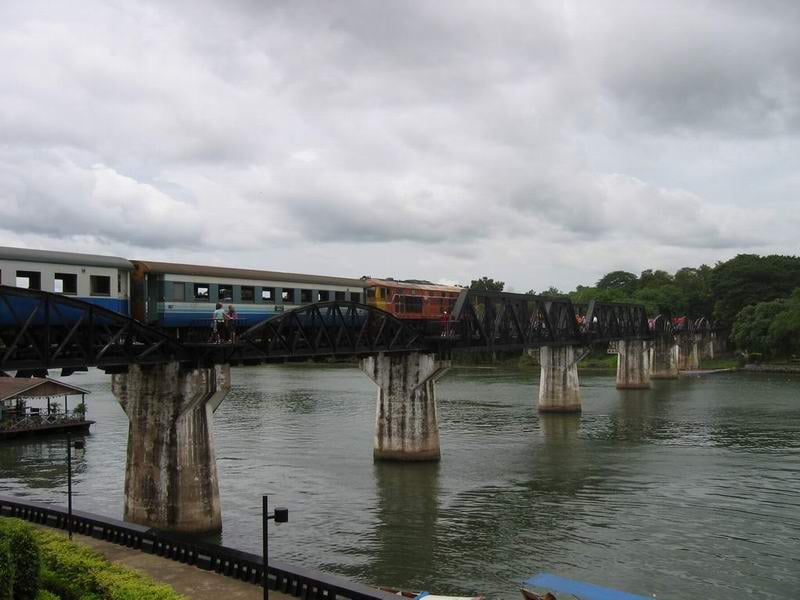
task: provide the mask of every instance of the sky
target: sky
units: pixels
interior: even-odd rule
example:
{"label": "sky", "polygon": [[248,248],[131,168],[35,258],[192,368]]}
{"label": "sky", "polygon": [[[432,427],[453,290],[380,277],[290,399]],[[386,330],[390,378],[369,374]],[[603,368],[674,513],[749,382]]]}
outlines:
{"label": "sky", "polygon": [[608,271],[710,265],[742,253],[800,253],[800,1],[502,1],[176,1],[0,1],[0,245],[107,254],[133,258],[347,276],[389,276],[466,284],[482,275],[505,281],[511,292],[591,285]]}

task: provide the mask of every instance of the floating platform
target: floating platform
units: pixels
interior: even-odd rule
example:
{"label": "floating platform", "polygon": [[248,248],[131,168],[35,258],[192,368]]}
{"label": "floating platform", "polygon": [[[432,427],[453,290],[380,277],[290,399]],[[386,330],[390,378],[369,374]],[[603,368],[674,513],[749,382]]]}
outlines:
{"label": "floating platform", "polygon": [[81,421],[44,422],[37,424],[33,423],[16,426],[12,429],[0,429],[0,440],[36,435],[54,434],[68,432],[89,433],[89,427],[96,422],[89,420]]}

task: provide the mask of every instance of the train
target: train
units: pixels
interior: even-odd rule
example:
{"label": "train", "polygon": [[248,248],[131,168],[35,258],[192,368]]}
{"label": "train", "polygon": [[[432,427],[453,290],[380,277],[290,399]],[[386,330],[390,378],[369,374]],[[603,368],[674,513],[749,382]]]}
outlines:
{"label": "train", "polygon": [[[450,312],[462,288],[419,280],[380,279],[371,277],[351,278],[127,259],[120,257],[7,247],[0,247],[0,284],[63,294],[107,308],[153,326],[180,334],[184,331],[210,325],[216,303],[235,307],[236,328],[245,328],[282,313],[312,303],[332,300],[364,303],[386,311],[402,319],[423,320],[441,319]],[[10,316],[0,306],[0,324]]]}

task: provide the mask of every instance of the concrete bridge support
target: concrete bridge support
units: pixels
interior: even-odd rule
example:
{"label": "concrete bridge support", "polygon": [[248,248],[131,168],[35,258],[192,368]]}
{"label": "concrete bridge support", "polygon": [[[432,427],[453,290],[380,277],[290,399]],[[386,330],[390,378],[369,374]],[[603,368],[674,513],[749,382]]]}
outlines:
{"label": "concrete bridge support", "polygon": [[619,340],[618,345],[618,358],[616,378],[616,388],[621,389],[647,389],[651,387],[650,378],[650,344],[642,340]]}
{"label": "concrete bridge support", "polygon": [[696,370],[700,368],[699,351],[699,342],[693,334],[688,336],[680,336],[678,344],[679,349],[678,354],[678,369],[682,371],[691,370]]}
{"label": "concrete bridge support", "polygon": [[124,520],[161,529],[191,533],[220,532],[222,524],[212,425],[212,415],[230,389],[230,367],[226,365],[183,371],[175,362],[151,367],[130,366],[127,373],[112,375],[112,390],[129,419],[124,511]]}
{"label": "concrete bridge support", "polygon": [[679,377],[678,368],[678,345],[673,342],[671,336],[662,337],[660,336],[655,338],[651,348],[651,379],[675,379]]}
{"label": "concrete bridge support", "polygon": [[577,363],[581,357],[581,347],[577,346],[566,345],[564,346],[542,347],[540,351],[541,375],[539,384],[538,411],[543,412],[575,413],[582,411],[577,368]]}
{"label": "concrete bridge support", "polygon": [[435,461],[440,459],[440,447],[435,389],[435,383],[451,366],[450,360],[442,360],[432,353],[413,352],[406,354],[380,354],[361,359],[360,367],[378,387],[373,459],[380,460],[413,461]]}

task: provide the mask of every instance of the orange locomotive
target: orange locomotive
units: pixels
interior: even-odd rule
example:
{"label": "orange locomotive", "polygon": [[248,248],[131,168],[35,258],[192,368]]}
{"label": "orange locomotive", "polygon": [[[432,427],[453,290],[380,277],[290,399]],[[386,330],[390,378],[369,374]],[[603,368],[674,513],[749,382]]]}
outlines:
{"label": "orange locomotive", "polygon": [[426,281],[365,278],[367,304],[386,311],[402,319],[428,319],[435,320],[442,319],[445,314],[449,315],[462,288],[454,286],[435,284]]}

